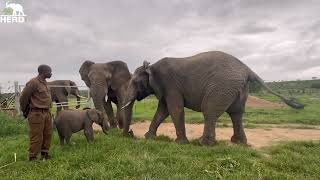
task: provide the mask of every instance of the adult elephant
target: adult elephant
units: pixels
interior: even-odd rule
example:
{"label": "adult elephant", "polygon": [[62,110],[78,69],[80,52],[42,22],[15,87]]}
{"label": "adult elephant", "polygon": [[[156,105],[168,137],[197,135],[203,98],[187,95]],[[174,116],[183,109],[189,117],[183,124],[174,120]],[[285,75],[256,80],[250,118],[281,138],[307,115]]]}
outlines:
{"label": "adult elephant", "polygon": [[[232,119],[234,133],[230,140],[235,143],[247,143],[247,140],[242,123],[242,117],[245,109],[245,105],[248,95],[248,83],[255,80],[273,94],[281,98],[285,103],[294,108],[300,109],[304,107],[303,105],[295,102],[273,91],[265,85],[262,79],[254,73],[251,69],[236,58],[228,54],[217,51],[212,51],[198,54],[194,56],[183,58],[163,58],[153,65],[149,65],[146,61],[143,66],[136,69],[128,86],[126,102],[126,105],[132,104],[136,99],[139,101],[151,94],[155,94],[159,101],[157,109],[148,131],[145,135],[146,138],[154,137],[161,122],[170,115],[176,129],[177,143],[188,143],[185,130],[184,107],[203,113],[205,121],[203,134],[199,141],[203,145],[212,145],[215,141],[215,124],[219,117],[226,111]],[[129,121],[125,123],[124,130],[125,134],[129,132],[130,118],[128,118]]]}
{"label": "adult elephant", "polygon": [[[116,128],[118,123],[120,129],[122,128],[123,122],[123,111],[122,107],[126,93],[127,86],[131,77],[131,75],[128,69],[127,64],[121,61],[113,61],[106,63],[95,63],[91,61],[85,61],[81,66],[79,72],[82,79],[85,83],[90,89],[90,95],[92,98],[96,109],[97,109],[104,113],[105,117],[107,117],[112,128]],[[111,102],[114,102],[117,106],[117,123],[114,119],[114,115],[112,107]],[[132,114],[132,105],[126,109],[126,114]]]}
{"label": "adult elephant", "polygon": [[52,101],[53,101],[57,103],[57,113],[58,113],[62,110],[62,106],[65,110],[68,109],[69,109],[68,102],[68,97],[69,95],[73,95],[75,96],[77,100],[77,104],[76,108],[77,110],[80,106],[80,98],[83,98],[80,94],[78,87],[75,86],[77,86],[76,83],[70,80],[54,80],[56,81],[48,82],[49,88],[50,86]]}

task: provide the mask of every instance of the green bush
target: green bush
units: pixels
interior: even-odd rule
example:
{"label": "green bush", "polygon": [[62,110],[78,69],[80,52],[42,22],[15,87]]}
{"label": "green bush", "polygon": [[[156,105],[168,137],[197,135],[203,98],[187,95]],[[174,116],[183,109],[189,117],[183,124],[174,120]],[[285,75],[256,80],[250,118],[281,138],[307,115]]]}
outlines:
{"label": "green bush", "polygon": [[320,89],[320,83],[313,83],[311,86],[311,88],[313,88]]}

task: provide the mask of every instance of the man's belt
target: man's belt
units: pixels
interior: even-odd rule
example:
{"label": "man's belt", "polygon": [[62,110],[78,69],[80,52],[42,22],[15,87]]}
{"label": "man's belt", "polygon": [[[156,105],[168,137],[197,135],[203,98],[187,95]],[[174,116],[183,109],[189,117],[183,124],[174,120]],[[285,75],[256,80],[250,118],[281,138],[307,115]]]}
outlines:
{"label": "man's belt", "polygon": [[41,108],[33,108],[32,107],[31,112],[49,112],[49,109]]}

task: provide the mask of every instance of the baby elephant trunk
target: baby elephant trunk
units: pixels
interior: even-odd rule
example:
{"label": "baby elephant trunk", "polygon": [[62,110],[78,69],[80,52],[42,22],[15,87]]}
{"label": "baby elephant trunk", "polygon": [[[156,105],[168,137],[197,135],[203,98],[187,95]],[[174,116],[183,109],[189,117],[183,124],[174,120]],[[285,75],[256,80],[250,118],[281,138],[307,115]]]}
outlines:
{"label": "baby elephant trunk", "polygon": [[106,132],[110,129],[109,128],[108,124],[106,120],[104,120],[101,126],[102,127],[102,131],[106,134],[108,133]]}

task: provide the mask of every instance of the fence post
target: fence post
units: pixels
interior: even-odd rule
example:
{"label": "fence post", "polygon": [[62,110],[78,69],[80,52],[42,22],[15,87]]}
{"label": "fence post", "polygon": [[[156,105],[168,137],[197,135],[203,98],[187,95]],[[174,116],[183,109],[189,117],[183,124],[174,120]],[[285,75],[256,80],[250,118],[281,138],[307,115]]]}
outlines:
{"label": "fence post", "polygon": [[18,115],[19,115],[21,114],[20,109],[20,102],[19,104],[20,94],[19,85],[18,81],[14,81],[14,85],[15,93],[14,91],[15,95],[15,107]]}

